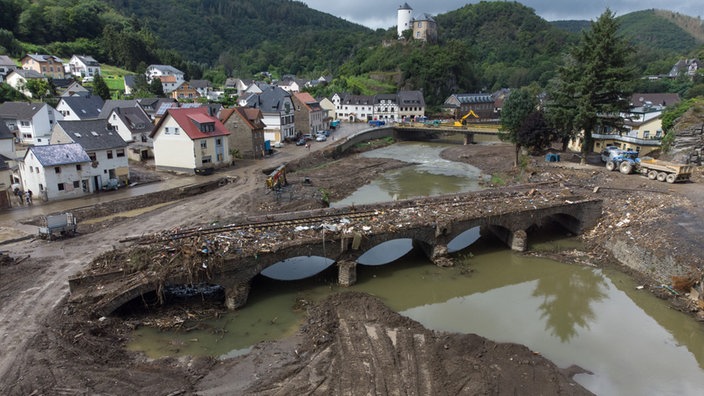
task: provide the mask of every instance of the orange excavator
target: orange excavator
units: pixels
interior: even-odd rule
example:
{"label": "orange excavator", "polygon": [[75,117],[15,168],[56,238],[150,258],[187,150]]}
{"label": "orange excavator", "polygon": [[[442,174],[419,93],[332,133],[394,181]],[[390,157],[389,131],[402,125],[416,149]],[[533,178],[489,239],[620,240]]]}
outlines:
{"label": "orange excavator", "polygon": [[471,110],[466,114],[461,118],[462,119],[454,121],[454,126],[457,127],[461,127],[465,125],[466,123],[466,119],[471,116],[478,119],[480,117],[472,110]]}

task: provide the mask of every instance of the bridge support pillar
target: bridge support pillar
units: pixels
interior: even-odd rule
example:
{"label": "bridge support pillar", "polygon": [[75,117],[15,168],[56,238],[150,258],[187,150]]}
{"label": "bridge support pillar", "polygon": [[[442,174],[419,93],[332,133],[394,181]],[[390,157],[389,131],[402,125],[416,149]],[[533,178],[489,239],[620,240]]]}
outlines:
{"label": "bridge support pillar", "polygon": [[446,245],[437,245],[433,247],[430,257],[430,259],[436,266],[443,267],[449,267],[454,266],[453,260],[449,257],[447,247]]}
{"label": "bridge support pillar", "polygon": [[509,238],[509,244],[512,250],[516,251],[523,252],[527,250],[527,233],[523,230],[519,230],[512,232]]}
{"label": "bridge support pillar", "polygon": [[472,133],[468,133],[464,134],[464,145],[474,144],[474,134]]}
{"label": "bridge support pillar", "polygon": [[226,307],[230,310],[234,310],[243,307],[247,303],[248,296],[250,289],[250,284],[247,282],[241,283],[225,288],[225,301]]}
{"label": "bridge support pillar", "polygon": [[338,264],[338,281],[339,285],[346,287],[353,286],[356,282],[356,262],[352,261],[339,261]]}

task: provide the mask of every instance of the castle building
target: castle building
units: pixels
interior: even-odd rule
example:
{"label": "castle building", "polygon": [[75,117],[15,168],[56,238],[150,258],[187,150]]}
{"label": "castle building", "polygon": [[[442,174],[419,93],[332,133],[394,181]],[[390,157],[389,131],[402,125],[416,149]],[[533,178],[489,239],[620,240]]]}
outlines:
{"label": "castle building", "polygon": [[415,40],[420,40],[433,43],[437,42],[437,23],[431,15],[427,14],[417,17],[412,17],[413,10],[406,2],[397,10],[397,31],[399,39],[403,37],[403,32],[407,30],[412,30],[412,34],[411,38]]}
{"label": "castle building", "polygon": [[412,19],[412,14],[413,10],[406,2],[401,6],[400,6],[397,12],[397,29],[398,37],[401,38],[403,31],[408,30],[413,28],[411,23]]}

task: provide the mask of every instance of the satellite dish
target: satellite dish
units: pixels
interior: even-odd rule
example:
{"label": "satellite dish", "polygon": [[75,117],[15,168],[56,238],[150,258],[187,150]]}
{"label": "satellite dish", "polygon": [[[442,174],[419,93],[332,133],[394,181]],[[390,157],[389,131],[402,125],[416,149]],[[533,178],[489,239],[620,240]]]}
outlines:
{"label": "satellite dish", "polygon": [[641,97],[639,97],[639,101],[642,102],[644,101],[644,99],[641,95]]}

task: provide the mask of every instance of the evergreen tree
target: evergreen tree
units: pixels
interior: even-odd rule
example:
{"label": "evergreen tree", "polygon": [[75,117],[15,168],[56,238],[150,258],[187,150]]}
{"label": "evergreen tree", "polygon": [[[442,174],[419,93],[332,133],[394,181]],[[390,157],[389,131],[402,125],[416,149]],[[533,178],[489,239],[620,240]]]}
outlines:
{"label": "evergreen tree", "polygon": [[111,98],[111,94],[109,88],[104,80],[100,74],[95,74],[93,82],[93,94],[94,94],[100,97],[104,100],[107,100]]}
{"label": "evergreen tree", "polygon": [[149,85],[149,90],[150,92],[158,97],[162,97],[166,94],[164,94],[163,85],[160,79],[154,77]]}
{"label": "evergreen tree", "polygon": [[521,132],[521,128],[525,120],[531,114],[536,111],[537,101],[535,96],[531,90],[524,87],[512,92],[504,103],[501,114],[501,134],[499,135],[502,140],[509,141],[515,145],[515,157],[514,166],[518,166],[519,153],[522,147]]}
{"label": "evergreen tree", "polygon": [[583,31],[580,43],[571,49],[568,58],[558,71],[558,81],[553,82],[549,93],[550,101],[547,114],[554,126],[561,128],[568,128],[567,134],[583,133],[582,146],[582,163],[586,163],[586,155],[593,150],[592,134],[596,132],[622,130],[624,121],[619,113],[629,109],[630,88],[634,78],[634,70],[630,65],[629,56],[633,51],[627,42],[617,35],[618,25],[612,12],[608,8],[591,26],[589,30]]}

